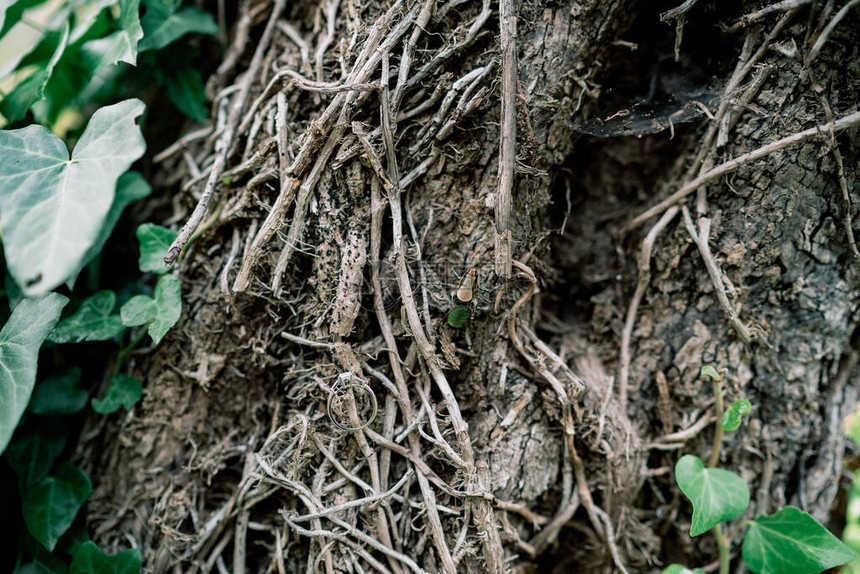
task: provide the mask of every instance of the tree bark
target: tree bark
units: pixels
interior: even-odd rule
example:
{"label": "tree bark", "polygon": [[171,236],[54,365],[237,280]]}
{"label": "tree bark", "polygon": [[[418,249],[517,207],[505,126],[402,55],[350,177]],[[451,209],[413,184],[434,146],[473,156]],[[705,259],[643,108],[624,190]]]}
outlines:
{"label": "tree bark", "polygon": [[133,365],[145,382],[144,400],[126,417],[91,430],[78,453],[95,480],[90,525],[101,548],[137,545],[144,551],[146,571],[314,572],[603,571],[656,572],[673,561],[699,567],[716,559],[714,542],[688,537],[691,508],[674,485],[672,467],[684,452],[707,459],[713,435],[713,390],[699,372],[703,364],[726,369],[725,401],[747,397],[754,412],[723,444],[719,465],[742,474],[754,495],[744,520],[794,503],[828,525],[841,479],[844,418],[857,402],[858,257],[851,226],[857,185],[858,15],[814,5],[751,19],[724,33],[751,8],[706,1],[662,24],[653,3],[616,0],[530,3],[305,1],[290,5],[264,0],[241,2],[222,65],[210,81],[213,132],[161,153],[157,179],[175,197],[172,221],[185,222],[204,192],[213,191],[201,230],[176,266],[183,283],[184,318],[163,343]]}

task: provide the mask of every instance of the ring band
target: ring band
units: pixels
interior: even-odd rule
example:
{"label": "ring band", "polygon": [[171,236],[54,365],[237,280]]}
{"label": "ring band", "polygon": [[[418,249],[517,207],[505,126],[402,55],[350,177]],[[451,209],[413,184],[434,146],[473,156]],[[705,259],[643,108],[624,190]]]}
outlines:
{"label": "ring band", "polygon": [[[334,425],[340,429],[347,432],[355,432],[363,429],[369,426],[375,418],[378,410],[378,404],[375,394],[368,383],[347,371],[339,375],[339,379],[331,389],[327,402],[327,413],[329,418]],[[353,427],[342,424],[333,414],[333,407],[336,399],[340,399],[347,393],[354,390],[359,390],[368,396],[372,406],[372,411],[367,421],[357,427]]]}

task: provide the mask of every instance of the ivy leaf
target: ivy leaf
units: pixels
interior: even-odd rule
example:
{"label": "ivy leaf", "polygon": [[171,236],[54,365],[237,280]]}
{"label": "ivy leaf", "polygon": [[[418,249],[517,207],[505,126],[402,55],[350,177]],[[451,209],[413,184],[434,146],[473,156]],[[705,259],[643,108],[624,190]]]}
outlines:
{"label": "ivy leaf", "polygon": [[15,574],[69,574],[69,567],[63,562],[46,551],[40,556],[41,560],[35,560],[23,565],[15,571]]}
{"label": "ivy leaf", "polygon": [[119,0],[120,14],[118,24],[121,29],[103,38],[92,40],[83,45],[82,49],[92,60],[95,68],[112,65],[122,61],[132,65],[136,65],[139,41],[144,35],[139,16],[139,8],[140,0]]}
{"label": "ivy leaf", "polygon": [[86,527],[86,512],[78,514],[73,523],[65,533],[59,539],[53,551],[58,554],[65,554],[70,556],[74,556],[82,545],[91,540]]}
{"label": "ivy leaf", "polygon": [[742,555],[748,567],[754,572],[764,574],[814,574],[850,562],[856,558],[855,554],[809,514],[795,507],[787,506],[771,516],[763,515],[751,522],[742,547]]}
{"label": "ivy leaf", "polygon": [[21,546],[24,555],[29,556],[33,561],[23,567],[15,573],[17,574],[69,574],[69,569],[68,565],[42,546],[42,544],[33,537],[26,530],[20,533]]}
{"label": "ivy leaf", "polygon": [[142,560],[140,551],[135,548],[113,555],[104,554],[92,541],[82,544],[73,557],[70,570],[72,574],[139,574]]}
{"label": "ivy leaf", "polygon": [[181,283],[175,276],[167,275],[160,279],[155,289],[154,299],[144,295],[137,295],[124,304],[121,310],[122,322],[127,326],[139,326],[149,323],[148,332],[156,346],[170,328],[176,324],[180,317],[182,308],[181,295]]}
{"label": "ivy leaf", "polygon": [[144,223],[137,228],[136,234],[140,244],[139,269],[143,272],[151,272],[164,275],[168,270],[164,263],[164,259],[171,244],[179,236],[177,232],[152,223]]}
{"label": "ivy leaf", "polygon": [[52,550],[60,537],[72,524],[79,510],[91,493],[91,484],[87,475],[80,469],[69,463],[62,463],[55,471],[53,475],[49,476],[34,486],[21,488],[21,500],[23,517],[30,533],[48,550]]}
{"label": "ivy leaf", "polygon": [[103,399],[93,399],[92,404],[93,410],[100,414],[104,415],[116,412],[120,407],[124,407],[126,411],[130,411],[132,407],[142,397],[142,384],[140,380],[123,374],[117,374],[112,377],[110,385]]}
{"label": "ivy leaf", "polygon": [[661,574],[705,574],[705,572],[698,568],[693,569],[689,569],[684,566],[677,564],[673,564],[663,570]]}
{"label": "ivy leaf", "polygon": [[211,14],[193,7],[186,7],[177,11],[175,5],[162,2],[158,0],[151,0],[147,2],[147,10],[142,20],[142,24],[145,34],[139,45],[139,51],[160,49],[189,33],[197,33],[211,35],[219,35],[220,29]]}
{"label": "ivy leaf", "polygon": [[167,69],[165,80],[169,99],[183,114],[199,123],[204,122],[207,118],[205,87],[199,71],[188,64],[181,67]]}
{"label": "ivy leaf", "polygon": [[116,299],[115,294],[108,290],[103,290],[85,299],[78,310],[71,316],[59,322],[49,336],[49,340],[56,343],[77,343],[87,341],[100,341],[112,339],[125,329],[119,314],[112,315]]}
{"label": "ivy leaf", "polygon": [[5,455],[8,461],[17,475],[20,483],[26,487],[33,486],[47,476],[55,460],[62,452],[66,443],[68,430],[57,421],[46,422],[35,427],[17,433],[6,450]]}
{"label": "ivy leaf", "polygon": [[36,102],[43,98],[46,86],[52,75],[55,67],[66,49],[69,37],[69,26],[66,22],[58,39],[56,47],[49,61],[20,83],[0,101],[0,112],[10,123],[18,121],[24,118],[28,109]]}
{"label": "ivy leaf", "polygon": [[35,382],[38,352],[41,345],[59,318],[62,309],[68,302],[67,298],[54,292],[36,299],[25,299],[16,307],[11,316],[0,332],[0,453],[6,448],[15,428],[29,401]]}
{"label": "ivy leaf", "polygon": [[114,198],[117,179],[145,151],[145,143],[135,119],[143,113],[144,105],[139,100],[131,99],[115,105],[101,108],[93,116],[70,158],[64,142],[43,126],[33,125],[18,130],[0,131],[0,152],[5,156],[0,165],[0,215],[6,259],[10,272],[27,296],[42,294],[62,283],[74,272],[98,236]]}
{"label": "ivy leaf", "polygon": [[745,399],[740,399],[733,402],[731,406],[725,412],[720,423],[722,428],[727,431],[733,431],[740,427],[743,417],[749,414],[752,410],[751,403]]}
{"label": "ivy leaf", "polygon": [[73,367],[65,371],[39,382],[35,387],[29,406],[30,412],[41,415],[61,415],[77,413],[86,406],[89,396],[88,390],[79,388],[82,376],[80,368]]}
{"label": "ivy leaf", "polygon": [[78,310],[71,316],[59,322],[49,336],[49,340],[56,343],[77,343],[87,341],[101,341],[111,339],[123,331],[125,327],[119,314],[112,315],[116,300],[115,294],[108,290],[103,290],[85,299]]}
{"label": "ivy leaf", "polygon": [[690,535],[694,537],[707,531],[718,524],[733,519],[742,514],[749,504],[749,489],[741,477],[731,472],[717,468],[706,468],[702,460],[690,454],[682,456],[675,466],[675,478],[681,490],[693,505],[693,511]]}
{"label": "ivy leaf", "polygon": [[16,1],[8,1],[0,2],[0,37],[4,36],[12,27],[20,21],[23,14],[27,10],[45,2],[47,0],[18,0]]}
{"label": "ivy leaf", "polygon": [[37,551],[38,555],[30,562],[23,564],[19,569],[15,570],[15,574],[69,574],[69,567],[61,560],[43,548],[37,543],[33,543],[42,549]]}
{"label": "ivy leaf", "polygon": [[[23,294],[17,284],[11,276],[11,275],[6,267],[4,274],[4,286],[9,305],[10,312],[14,310],[17,306],[24,298]],[[0,229],[0,235],[2,235],[2,229]]]}
{"label": "ivy leaf", "polygon": [[101,229],[93,245],[86,253],[78,266],[67,283],[69,288],[73,288],[76,277],[85,266],[100,253],[110,236],[124,209],[131,203],[148,196],[151,192],[151,187],[139,172],[129,171],[121,175],[117,183],[115,196]]}

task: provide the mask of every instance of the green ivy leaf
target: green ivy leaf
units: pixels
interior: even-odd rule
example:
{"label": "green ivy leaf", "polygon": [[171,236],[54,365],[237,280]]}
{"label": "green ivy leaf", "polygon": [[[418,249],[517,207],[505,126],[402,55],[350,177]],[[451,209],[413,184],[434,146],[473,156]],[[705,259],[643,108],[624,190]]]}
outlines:
{"label": "green ivy leaf", "polygon": [[771,516],[763,515],[751,522],[742,547],[742,555],[748,567],[754,572],[762,574],[812,574],[850,562],[856,558],[855,554],[810,515],[796,507],[788,506]]}
{"label": "green ivy leaf", "polygon": [[723,429],[727,431],[735,431],[741,424],[742,418],[750,413],[752,409],[751,404],[747,399],[740,399],[733,402],[729,408],[724,413],[720,423]]}
{"label": "green ivy leaf", "polygon": [[26,295],[42,294],[57,286],[70,277],[98,236],[114,198],[117,179],[145,151],[145,143],[135,119],[143,113],[144,106],[139,100],[133,99],[99,109],[93,116],[69,159],[65,143],[43,126],[33,125],[18,130],[0,131],[0,152],[5,156],[0,165],[0,216],[6,260],[11,273]]}
{"label": "green ivy leaf", "polygon": [[149,323],[148,332],[156,346],[170,328],[177,323],[181,315],[182,306],[181,297],[181,283],[175,276],[167,275],[160,279],[155,289],[154,299],[144,295],[135,296],[123,305],[121,312],[123,323],[127,326],[139,326]]}
{"label": "green ivy leaf", "polygon": [[189,33],[197,33],[211,35],[219,35],[220,29],[211,14],[193,7],[186,7],[177,11],[175,5],[162,2],[158,0],[148,0],[147,5],[147,10],[142,20],[142,25],[145,32],[144,38],[139,45],[139,51],[160,49]]}
{"label": "green ivy leaf", "polygon": [[148,196],[151,192],[151,187],[139,172],[130,171],[121,175],[117,183],[115,196],[101,229],[94,243],[84,256],[68,282],[69,289],[73,287],[76,277],[85,266],[100,253],[110,236],[124,209],[131,203]]}
{"label": "green ivy leaf", "polygon": [[169,99],[183,114],[199,123],[204,122],[208,117],[206,106],[206,100],[205,87],[199,71],[189,65],[166,70],[165,80]]}
{"label": "green ivy leaf", "polygon": [[694,537],[707,531],[718,524],[739,517],[748,506],[750,496],[748,487],[740,476],[726,470],[717,468],[706,468],[702,460],[690,454],[682,456],[675,466],[675,478],[681,490],[693,505],[693,511],[690,535]]}
{"label": "green ivy leaf", "polygon": [[673,564],[663,570],[661,574],[706,574],[704,571],[698,568],[693,569],[689,569],[684,566],[677,564]]}
{"label": "green ivy leaf", "polygon": [[139,8],[140,0],[119,0],[120,15],[118,22],[120,29],[106,37],[90,41],[83,45],[82,50],[92,59],[95,68],[116,64],[121,61],[136,66],[139,41],[144,35],[139,16]]}
{"label": "green ivy leaf", "polygon": [[[14,311],[15,308],[24,298],[23,294],[17,284],[11,276],[7,268],[4,273],[4,286],[9,305],[10,311]],[[2,229],[0,229],[0,235],[2,235]]]}
{"label": "green ivy leaf", "polygon": [[30,399],[35,381],[39,348],[57,321],[63,308],[68,302],[67,298],[54,292],[35,299],[25,299],[16,307],[11,316],[0,332],[0,453],[5,449]]}
{"label": "green ivy leaf", "polygon": [[33,537],[25,530],[20,534],[21,545],[24,554],[32,559],[32,562],[22,567],[16,574],[24,574],[28,572],[31,574],[69,574],[69,567],[63,561],[46,549]]}
{"label": "green ivy leaf", "polygon": [[20,483],[26,487],[33,486],[47,476],[55,460],[62,452],[66,444],[68,430],[58,421],[45,421],[38,425],[30,425],[32,428],[17,432],[6,450],[5,455],[16,474]]}
{"label": "green ivy leaf", "polygon": [[139,574],[142,560],[140,551],[135,548],[113,555],[104,554],[94,543],[90,541],[82,545],[75,554],[72,561],[70,570],[72,574]]}
{"label": "green ivy leaf", "polygon": [[91,484],[87,475],[80,469],[68,463],[62,463],[53,474],[34,486],[21,488],[21,501],[24,520],[30,532],[44,547],[52,551],[60,536],[71,526],[79,510],[91,493]]}
{"label": "green ivy leaf", "polygon": [[709,365],[707,365],[702,367],[700,371],[700,375],[710,377],[713,381],[717,381],[721,380],[721,376],[716,370],[715,368]]}
{"label": "green ivy leaf", "polygon": [[177,236],[177,232],[152,223],[144,223],[137,228],[136,234],[140,244],[139,269],[143,272],[151,272],[164,275],[168,270],[163,261],[168,249]]}
{"label": "green ivy leaf", "polygon": [[103,415],[109,414],[117,411],[120,407],[124,407],[126,411],[130,411],[132,407],[142,397],[142,384],[140,380],[123,374],[117,374],[112,377],[110,385],[102,400],[96,399],[92,399],[92,404],[93,410]]}
{"label": "green ivy leaf", "polygon": [[67,22],[57,40],[57,44],[52,55],[46,64],[39,66],[39,69],[17,85],[0,102],[0,112],[10,123],[18,121],[24,118],[28,109],[36,102],[43,98],[46,86],[51,77],[56,66],[66,49],[69,37],[69,27]]}
{"label": "green ivy leaf", "polygon": [[77,343],[87,341],[101,341],[111,339],[123,331],[125,327],[119,314],[111,314],[115,306],[116,300],[115,294],[111,291],[103,290],[85,299],[78,310],[71,316],[59,322],[49,336],[49,340],[56,343]]}
{"label": "green ivy leaf", "polygon": [[29,411],[39,415],[64,415],[78,412],[86,406],[89,396],[88,390],[79,388],[82,376],[80,368],[74,367],[41,381],[36,385],[30,401]]}
{"label": "green ivy leaf", "polygon": [[23,565],[15,571],[15,574],[69,574],[69,567],[59,559],[47,552],[42,556],[43,560],[30,562]]}
{"label": "green ivy leaf", "polygon": [[0,2],[0,37],[4,36],[12,27],[20,21],[24,12],[29,9],[44,3],[47,0],[18,0],[16,1],[8,1]]}
{"label": "green ivy leaf", "polygon": [[78,514],[73,523],[59,539],[53,551],[58,554],[65,554],[70,556],[74,556],[80,547],[91,540],[86,527],[86,511]]}

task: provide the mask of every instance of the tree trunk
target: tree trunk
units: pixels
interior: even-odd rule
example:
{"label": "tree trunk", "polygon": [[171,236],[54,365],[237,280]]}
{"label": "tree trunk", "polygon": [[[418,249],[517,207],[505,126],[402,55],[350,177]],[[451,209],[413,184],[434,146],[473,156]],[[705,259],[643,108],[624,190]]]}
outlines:
{"label": "tree trunk", "polygon": [[175,197],[173,222],[184,223],[205,192],[215,189],[201,229],[176,266],[183,283],[184,318],[163,343],[133,366],[145,382],[144,400],[126,417],[92,430],[79,452],[95,482],[90,518],[100,547],[141,546],[147,571],[316,572],[657,571],[672,562],[704,566],[717,556],[710,537],[688,538],[691,508],[674,485],[672,467],[682,453],[710,456],[715,393],[699,372],[703,364],[726,370],[724,399],[749,398],[754,412],[724,444],[719,464],[742,475],[754,494],[745,519],[794,503],[828,524],[842,476],[842,420],[856,402],[857,251],[850,226],[857,176],[858,33],[857,14],[817,4],[739,21],[754,7],[708,0],[660,21],[672,4],[634,1],[382,3],[248,1],[229,15],[231,44],[210,83],[214,132],[187,138],[160,156],[156,179]]}

